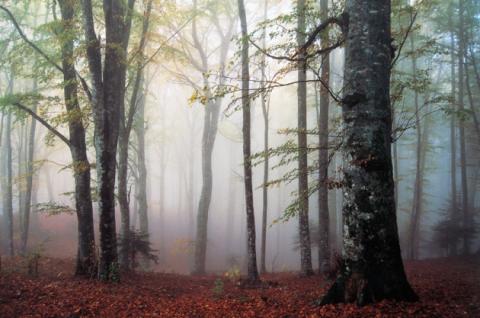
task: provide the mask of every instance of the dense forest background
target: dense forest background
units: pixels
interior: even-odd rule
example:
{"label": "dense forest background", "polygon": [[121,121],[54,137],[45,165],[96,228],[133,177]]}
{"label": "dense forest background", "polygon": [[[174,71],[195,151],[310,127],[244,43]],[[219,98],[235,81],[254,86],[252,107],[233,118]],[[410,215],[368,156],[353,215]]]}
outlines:
{"label": "dense forest background", "polygon": [[[343,162],[342,155],[342,98],[344,91],[344,25],[337,20],[346,5],[341,1],[245,1],[246,29],[242,30],[236,1],[157,1],[147,0],[129,1],[104,11],[100,1],[70,1],[5,0],[0,4],[1,186],[0,240],[2,254],[44,255],[79,259],[76,272],[90,272],[101,244],[101,259],[107,262],[104,273],[111,275],[110,262],[118,248],[120,266],[181,273],[234,270],[245,272],[250,265],[246,245],[254,216],[259,271],[318,270],[332,265],[342,249]],[[436,0],[391,1],[391,66],[392,154],[398,229],[404,259],[421,259],[479,253],[477,230],[479,202],[480,80],[480,3],[473,0],[446,1]],[[245,201],[245,109],[250,109],[252,201]],[[311,37],[322,21],[328,24],[319,36]],[[311,40],[307,53],[299,49]],[[251,68],[245,73],[245,60]]]}

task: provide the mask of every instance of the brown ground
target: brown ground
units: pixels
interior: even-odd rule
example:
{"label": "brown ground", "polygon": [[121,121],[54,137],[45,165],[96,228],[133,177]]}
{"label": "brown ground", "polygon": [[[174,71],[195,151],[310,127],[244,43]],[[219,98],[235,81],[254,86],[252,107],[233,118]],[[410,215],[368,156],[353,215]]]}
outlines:
{"label": "brown ground", "polygon": [[25,260],[20,259],[10,260],[3,258],[3,267],[0,276],[0,317],[182,317],[450,317],[454,318],[467,317],[480,317],[480,270],[479,263],[473,260],[452,259],[430,260],[407,263],[408,276],[414,288],[421,298],[420,302],[412,304],[391,302],[383,302],[375,305],[358,308],[353,305],[343,305],[319,307],[314,306],[314,302],[321,297],[328,285],[318,276],[310,278],[299,278],[295,274],[287,273],[267,275],[264,280],[269,282],[268,287],[257,289],[244,289],[222,276],[193,277],[170,274],[150,273],[131,275],[123,278],[121,283],[109,284],[72,278],[73,262],[68,260],[50,259],[41,259],[39,277],[26,276]]}

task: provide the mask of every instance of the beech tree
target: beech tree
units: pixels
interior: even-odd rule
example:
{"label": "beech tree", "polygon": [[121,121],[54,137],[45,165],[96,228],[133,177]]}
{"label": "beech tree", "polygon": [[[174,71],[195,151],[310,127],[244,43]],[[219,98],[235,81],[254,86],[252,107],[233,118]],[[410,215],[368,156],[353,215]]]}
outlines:
{"label": "beech tree", "polygon": [[324,304],[343,302],[355,302],[360,305],[387,299],[414,301],[418,299],[407,280],[402,262],[398,235],[395,206],[391,151],[391,114],[389,88],[392,57],[390,26],[391,1],[370,0],[372,1],[347,0],[345,10],[348,20],[348,32],[345,47],[345,79],[344,96],[342,100],[343,125],[343,141],[342,152],[344,157],[343,182],[344,202],[343,206],[344,234],[343,266],[339,275],[320,303]]}
{"label": "beech tree", "polygon": [[126,80],[127,50],[129,40],[132,15],[135,0],[129,0],[127,6],[123,0],[104,0],[102,5],[104,16],[105,34],[104,60],[102,64],[101,44],[95,30],[94,17],[91,0],[82,0],[83,24],[87,46],[87,57],[90,74],[92,81],[92,103],[95,131],[95,138],[96,164],[100,217],[100,248],[99,277],[103,280],[118,280],[118,267],[115,216],[115,197],[114,193],[115,187],[117,145],[119,133],[120,115],[124,110],[125,84]]}
{"label": "beech tree", "polygon": [[240,18],[241,30],[241,44],[242,82],[241,87],[242,99],[242,108],[243,124],[242,128],[243,136],[243,156],[245,196],[245,203],[247,223],[247,278],[250,283],[255,283],[259,280],[256,255],[256,237],[255,220],[253,196],[252,175],[251,142],[251,105],[249,93],[249,83],[250,79],[249,68],[249,51],[247,22],[245,8],[243,0],[238,0],[238,10]]}

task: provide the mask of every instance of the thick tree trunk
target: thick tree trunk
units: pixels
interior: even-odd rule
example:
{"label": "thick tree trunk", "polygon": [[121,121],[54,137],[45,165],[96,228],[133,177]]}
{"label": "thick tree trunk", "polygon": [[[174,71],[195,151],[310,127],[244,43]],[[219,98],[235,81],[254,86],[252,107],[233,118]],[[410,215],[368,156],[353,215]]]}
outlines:
{"label": "thick tree trunk", "polygon": [[[64,92],[65,106],[68,114],[69,122],[70,147],[73,163],[73,169],[75,185],[75,200],[77,216],[78,237],[77,258],[75,274],[78,276],[89,277],[94,277],[97,271],[96,262],[94,231],[93,212],[91,193],[91,169],[87,154],[86,139],[86,134],[78,99],[78,87],[74,65],[74,46],[73,39],[69,39],[63,43],[62,50],[62,67],[64,71]],[[69,32],[74,26],[74,7],[72,2],[67,0],[60,0],[59,4],[65,32]]]}
{"label": "thick tree trunk", "polygon": [[[319,270],[322,274],[328,272],[330,267],[330,246],[329,242],[330,230],[330,222],[328,200],[328,186],[327,186],[329,159],[328,144],[329,126],[329,94],[328,89],[323,85],[329,85],[329,79],[330,67],[329,54],[321,56],[321,64],[322,70],[321,77],[323,84],[320,85],[320,108],[318,121],[319,137],[319,194],[318,198],[319,212],[319,221],[318,254]],[[321,19],[324,21],[328,18],[328,0],[320,0]],[[328,32],[324,32],[321,39],[323,49],[329,46],[328,39],[329,41]]]}
{"label": "thick tree trunk", "polygon": [[[299,176],[298,180],[299,214],[299,232],[300,242],[301,264],[301,274],[307,276],[312,275],[313,271],[311,257],[311,248],[309,224],[309,208],[308,177],[307,136],[306,132],[307,128],[307,87],[306,78],[307,63],[304,58],[305,53],[299,54],[298,71],[298,163],[298,172]],[[297,43],[298,47],[304,46],[305,41],[306,19],[306,9],[305,0],[299,0],[297,4],[298,15],[297,30]]]}
{"label": "thick tree trunk", "polygon": [[413,301],[418,299],[408,282],[404,271],[399,243],[395,209],[391,151],[391,115],[389,91],[390,83],[391,46],[390,22],[391,6],[390,1],[378,0],[365,1],[361,0],[347,0],[346,5],[346,12],[349,18],[349,29],[346,42],[345,87],[342,107],[344,140],[343,146],[344,164],[344,203],[343,207],[344,233],[343,267],[339,276],[321,303],[355,302],[359,305],[389,299]]}
{"label": "thick tree trunk", "polygon": [[100,231],[100,253],[99,278],[103,280],[115,280],[119,278],[118,269],[115,216],[115,191],[116,158],[120,115],[124,110],[126,66],[126,59],[134,0],[128,0],[128,12],[122,0],[103,0],[103,7],[105,22],[105,35],[106,41],[103,68],[100,48],[100,44],[95,32],[94,19],[91,0],[83,0],[82,5],[85,35],[87,42],[87,57],[92,80],[92,103],[94,115],[96,162],[100,217],[99,227]]}
{"label": "thick tree trunk", "polygon": [[243,139],[243,156],[245,195],[245,202],[247,222],[247,280],[251,283],[256,283],[259,279],[256,255],[256,234],[253,197],[252,176],[251,149],[251,129],[250,125],[251,117],[251,107],[249,92],[249,82],[250,78],[249,71],[249,64],[248,35],[246,14],[243,0],[238,0],[238,10],[240,19],[242,40],[241,56],[242,70],[242,83],[241,87],[242,91]]}

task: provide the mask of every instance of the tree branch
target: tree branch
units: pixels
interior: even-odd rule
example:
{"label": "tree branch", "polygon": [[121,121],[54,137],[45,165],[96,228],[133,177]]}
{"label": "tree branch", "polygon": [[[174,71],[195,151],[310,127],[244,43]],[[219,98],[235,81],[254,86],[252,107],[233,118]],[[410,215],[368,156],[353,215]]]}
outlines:
{"label": "tree branch", "polygon": [[[7,15],[22,39],[32,48],[39,54],[49,63],[55,68],[63,74],[65,73],[64,69],[51,58],[33,42],[29,40],[27,36],[23,32],[17,21],[11,11],[4,6],[0,5],[0,9],[4,11]],[[77,76],[80,80],[82,87],[87,95],[90,102],[92,98],[91,93],[86,81],[77,71],[75,71]]]}
{"label": "tree branch", "polygon": [[64,135],[52,126],[42,118],[36,113],[24,105],[18,102],[15,102],[11,105],[15,106],[30,115],[52,133],[62,140],[67,146],[71,147],[71,143],[69,139]]}

